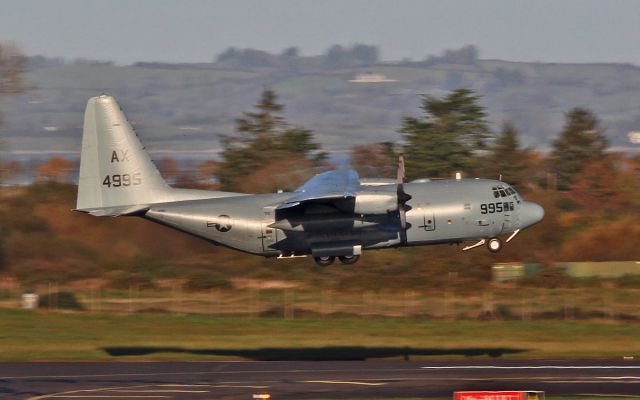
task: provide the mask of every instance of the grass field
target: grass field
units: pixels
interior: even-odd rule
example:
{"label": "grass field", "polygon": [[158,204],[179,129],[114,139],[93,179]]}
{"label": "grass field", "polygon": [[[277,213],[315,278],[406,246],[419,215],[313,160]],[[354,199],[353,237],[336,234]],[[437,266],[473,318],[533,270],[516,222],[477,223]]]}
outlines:
{"label": "grass field", "polygon": [[284,360],[406,358],[418,359],[478,357],[527,358],[617,358],[636,355],[632,349],[640,349],[640,325],[618,323],[515,321],[427,321],[384,318],[305,318],[293,320],[278,318],[214,317],[190,315],[184,316],[140,314],[134,315],[112,315],[88,313],[70,313],[0,309],[0,360],[105,360],[110,359],[133,360],[208,360],[233,359]]}

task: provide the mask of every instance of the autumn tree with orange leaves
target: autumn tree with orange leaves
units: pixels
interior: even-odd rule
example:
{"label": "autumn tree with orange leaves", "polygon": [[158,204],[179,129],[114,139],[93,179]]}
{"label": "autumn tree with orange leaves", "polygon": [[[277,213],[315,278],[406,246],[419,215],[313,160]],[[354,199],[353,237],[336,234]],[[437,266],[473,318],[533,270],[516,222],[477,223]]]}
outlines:
{"label": "autumn tree with orange leaves", "polygon": [[38,167],[37,178],[39,181],[54,182],[65,182],[69,177],[74,165],[74,163],[62,157],[54,157],[44,162]]}

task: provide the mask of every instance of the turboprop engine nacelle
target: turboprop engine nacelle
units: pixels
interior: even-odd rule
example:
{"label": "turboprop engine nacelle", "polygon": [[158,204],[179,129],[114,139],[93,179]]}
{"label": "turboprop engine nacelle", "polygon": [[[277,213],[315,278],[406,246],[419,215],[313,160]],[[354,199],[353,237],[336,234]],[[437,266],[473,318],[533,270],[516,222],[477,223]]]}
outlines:
{"label": "turboprop engine nacelle", "polygon": [[398,209],[398,196],[394,189],[394,192],[386,191],[375,191],[357,192],[355,199],[355,203],[353,207],[353,213],[358,214],[384,214]]}
{"label": "turboprop engine nacelle", "polygon": [[370,227],[378,225],[380,222],[373,220],[365,220],[352,215],[330,214],[317,214],[319,215],[294,216],[281,219],[269,225],[269,227],[285,231],[298,232],[318,232],[331,231],[350,230]]}
{"label": "turboprop engine nacelle", "polygon": [[394,187],[394,191],[384,190],[369,190],[357,192],[354,198],[347,199],[337,202],[336,206],[340,211],[350,213],[362,215],[380,214],[384,214],[398,209],[398,196]]}

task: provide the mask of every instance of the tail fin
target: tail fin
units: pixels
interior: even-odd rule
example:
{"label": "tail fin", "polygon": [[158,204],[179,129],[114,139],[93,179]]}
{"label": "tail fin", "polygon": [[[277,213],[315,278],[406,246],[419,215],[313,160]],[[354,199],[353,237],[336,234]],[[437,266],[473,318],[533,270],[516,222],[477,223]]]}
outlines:
{"label": "tail fin", "polygon": [[173,198],[171,189],[163,179],[139,140],[115,99],[110,96],[103,95],[89,99],[85,112],[77,203],[78,211],[89,212],[96,215],[117,215],[128,214],[144,210],[148,204],[169,201]]}

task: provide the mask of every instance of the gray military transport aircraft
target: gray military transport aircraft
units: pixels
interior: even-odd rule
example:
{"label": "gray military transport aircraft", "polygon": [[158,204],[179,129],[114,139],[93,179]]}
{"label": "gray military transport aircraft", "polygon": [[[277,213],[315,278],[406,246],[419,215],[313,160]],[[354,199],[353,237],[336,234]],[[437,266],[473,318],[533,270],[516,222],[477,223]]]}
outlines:
{"label": "gray military transport aircraft", "polygon": [[336,170],[318,174],[293,192],[252,195],[248,194],[171,188],[163,179],[114,98],[106,95],[90,98],[85,113],[77,204],[77,210],[96,216],[138,216],[243,252],[269,257],[288,258],[311,255],[320,266],[331,265],[337,257],[344,265],[357,262],[363,250],[396,247],[476,241],[462,249],[467,250],[484,245],[492,252],[499,252],[504,244],[499,235],[509,235],[505,242],[510,242],[521,230],[539,222],[544,216],[544,209],[537,204],[523,200],[511,186],[501,181],[480,179],[416,180],[404,184],[404,160],[400,157],[397,179],[360,179],[354,170]]}

